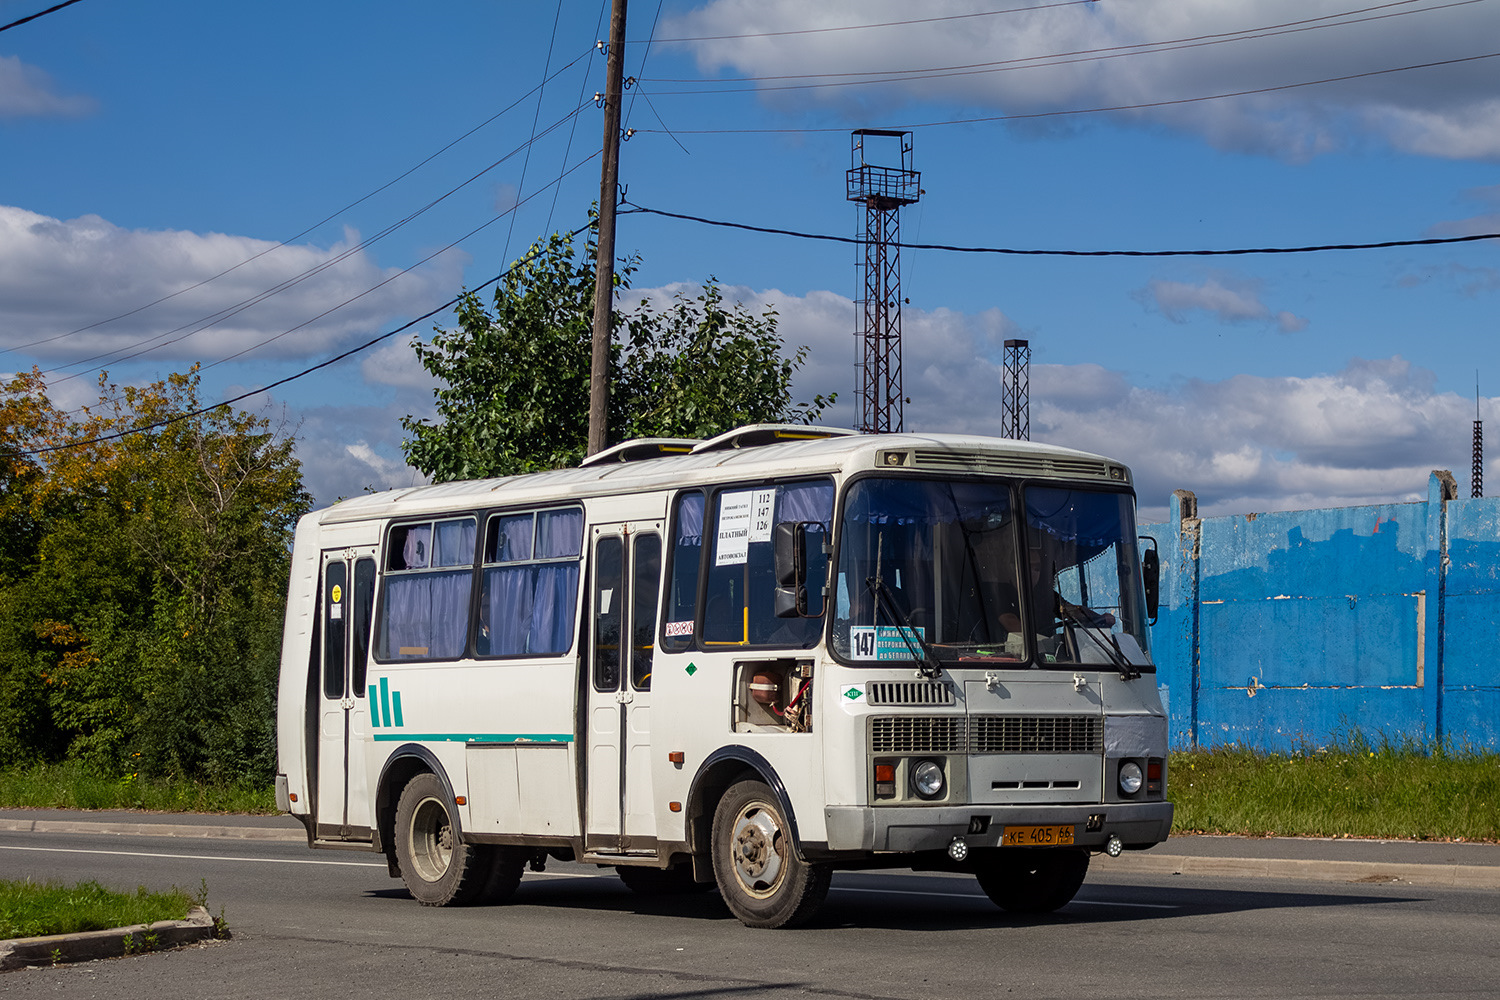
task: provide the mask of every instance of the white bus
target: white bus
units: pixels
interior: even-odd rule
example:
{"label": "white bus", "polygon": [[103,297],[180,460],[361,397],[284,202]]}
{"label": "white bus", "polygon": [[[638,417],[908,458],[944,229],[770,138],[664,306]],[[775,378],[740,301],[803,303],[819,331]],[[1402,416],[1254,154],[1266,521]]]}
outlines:
{"label": "white bus", "polygon": [[310,847],[380,851],[417,901],[431,906],[502,900],[550,858],[615,867],[627,887],[643,893],[717,888],[731,911],[748,926],[792,926],[808,919],[824,899],[832,870],[887,867],[970,872],[1000,907],[1039,913],[1067,904],[1082,883],[1092,854],[1150,847],[1168,837],[1173,810],[1166,797],[1167,726],[1148,653],[1147,622],[1155,614],[1156,553],[1138,549],[1129,470],[1103,457],[1028,442],[937,434],[864,435],[818,428],[758,425],[705,441],[636,440],[590,458],[581,468],[354,497],[301,519],[295,537],[279,688],[277,801],[305,824]]}

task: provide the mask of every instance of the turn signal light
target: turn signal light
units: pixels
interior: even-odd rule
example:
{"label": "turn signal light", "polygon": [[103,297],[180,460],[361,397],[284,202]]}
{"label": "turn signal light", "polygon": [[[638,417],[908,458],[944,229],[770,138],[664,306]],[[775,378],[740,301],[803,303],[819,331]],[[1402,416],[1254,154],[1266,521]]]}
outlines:
{"label": "turn signal light", "polygon": [[685,752],[681,751],[672,751],[668,753],[669,763],[681,765],[685,762]]}
{"label": "turn signal light", "polygon": [[466,796],[455,796],[455,803],[460,806],[466,805]]}

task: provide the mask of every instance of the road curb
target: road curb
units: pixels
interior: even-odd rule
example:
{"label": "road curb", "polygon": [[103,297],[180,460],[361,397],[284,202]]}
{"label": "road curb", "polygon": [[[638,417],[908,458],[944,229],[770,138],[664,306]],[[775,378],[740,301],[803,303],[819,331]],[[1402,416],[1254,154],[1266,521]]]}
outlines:
{"label": "road curb", "polygon": [[203,906],[193,906],[184,920],[164,921],[96,931],[15,939],[0,942],[0,971],[11,971],[26,968],[125,956],[181,947],[215,937],[215,922]]}
{"label": "road curb", "polygon": [[196,838],[209,838],[306,843],[306,834],[300,829],[284,829],[261,827],[193,825],[180,824],[6,819],[0,818],[0,831],[31,833],[65,833]]}
{"label": "road curb", "polygon": [[1093,869],[1097,874],[1172,874],[1209,877],[1253,877],[1298,879],[1314,881],[1356,883],[1396,883],[1470,889],[1500,889],[1500,866],[1408,863],[1361,862],[1315,859],[1280,859],[1140,854],[1133,854],[1096,864]]}

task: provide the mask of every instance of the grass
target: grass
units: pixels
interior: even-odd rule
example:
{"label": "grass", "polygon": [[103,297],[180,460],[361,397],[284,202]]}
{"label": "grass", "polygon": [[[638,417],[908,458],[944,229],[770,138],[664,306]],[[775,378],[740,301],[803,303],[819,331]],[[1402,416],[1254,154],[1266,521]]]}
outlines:
{"label": "grass", "polygon": [[114,892],[91,880],[68,886],[52,883],[41,884],[28,881],[0,881],[0,939],[68,933],[116,928],[137,924],[184,919],[195,898],[175,887],[163,892],[150,892],[142,885],[134,894]]}
{"label": "grass", "polygon": [[1168,796],[1175,804],[1174,832],[1431,840],[1500,841],[1500,754],[1381,741],[1373,744],[1357,736],[1330,747],[1306,748],[1286,754],[1237,747],[1173,752],[1169,761]]}
{"label": "grass", "polygon": [[[1306,747],[1284,754],[1233,746],[1171,753],[1167,792],[1175,807],[1174,832],[1434,840],[1500,841],[1500,754],[1381,740],[1373,743],[1357,735],[1327,747]],[[133,809],[172,812],[276,814],[273,788],[251,785],[206,784],[185,780],[102,776],[77,763],[0,769],[0,808]]]}
{"label": "grass", "polygon": [[203,783],[179,778],[148,778],[136,775],[123,777],[102,775],[75,761],[58,764],[0,769],[0,808],[55,808],[88,810],[127,809],[172,812],[273,814],[277,812],[273,787],[248,784]]}

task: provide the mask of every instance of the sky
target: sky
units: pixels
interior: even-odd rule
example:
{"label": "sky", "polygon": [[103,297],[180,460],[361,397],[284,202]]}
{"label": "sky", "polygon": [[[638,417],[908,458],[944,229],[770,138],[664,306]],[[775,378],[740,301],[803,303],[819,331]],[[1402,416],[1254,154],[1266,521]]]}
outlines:
{"label": "sky", "polygon": [[[316,372],[265,388],[405,325],[504,271],[536,239],[581,227],[598,195],[608,0],[518,3],[265,2],[256,5],[82,0],[0,34],[0,372],[43,369],[53,401],[70,408],[98,401],[101,371],[111,384],[144,384],[199,363],[205,403],[235,397],[292,435],[316,502],[424,481],[403,461],[401,417],[432,417],[434,387],[409,342],[453,320],[445,311]],[[1216,250],[1387,243],[1500,232],[1500,0],[928,0],[635,0],[628,9],[621,181],[629,208],[850,238],[865,221],[845,192],[855,128],[908,130],[922,197],[900,213],[904,243],[1040,250]],[[1029,340],[1031,439],[1104,453],[1132,466],[1144,516],[1162,518],[1173,489],[1194,490],[1206,515],[1424,499],[1430,469],[1451,469],[1468,496],[1473,419],[1500,419],[1500,369],[1491,346],[1500,296],[1500,240],[1374,249],[1218,256],[1021,256],[905,248],[901,256],[907,430],[1000,434],[1003,341]],[[691,292],[711,277],[751,309],[775,308],[788,348],[810,347],[795,395],[839,394],[824,423],[854,426],[861,275],[856,246],[626,212],[616,246],[642,259],[628,303]],[[0,25],[40,12],[49,0],[0,0]],[[899,149],[887,138],[864,148],[868,163],[899,166]],[[1500,488],[1500,443],[1486,474]]]}

